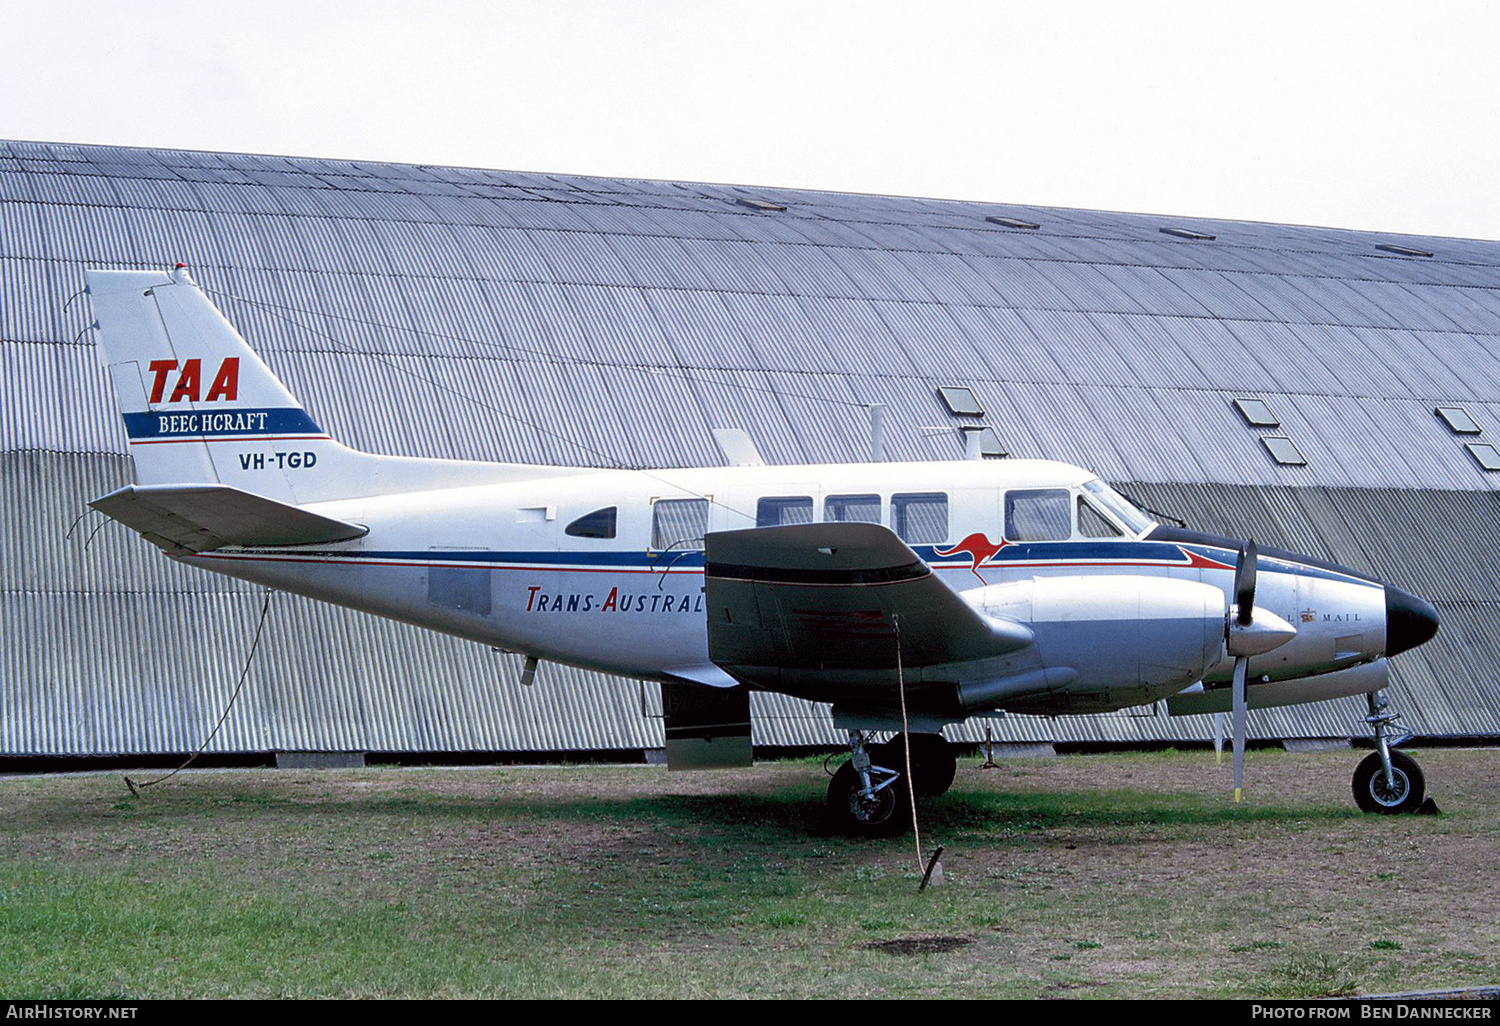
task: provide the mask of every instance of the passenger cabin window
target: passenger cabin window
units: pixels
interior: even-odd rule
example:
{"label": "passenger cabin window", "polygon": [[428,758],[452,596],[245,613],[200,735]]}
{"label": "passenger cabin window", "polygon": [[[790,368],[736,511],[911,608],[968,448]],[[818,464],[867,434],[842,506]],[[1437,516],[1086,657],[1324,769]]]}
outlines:
{"label": "passenger cabin window", "polygon": [[825,501],[825,522],[846,522],[881,523],[881,504],[879,495],[845,495],[827,497]]}
{"label": "passenger cabin window", "polygon": [[1080,536],[1088,538],[1110,538],[1122,536],[1122,531],[1087,502],[1083,497],[1079,496],[1077,500],[1078,526]]}
{"label": "passenger cabin window", "polygon": [[1031,489],[1006,492],[1005,501],[1005,537],[1013,542],[1060,540],[1068,539],[1072,533],[1072,496],[1067,489]]}
{"label": "passenger cabin window", "polygon": [[891,501],[892,528],[903,541],[910,543],[937,543],[946,541],[948,533],[948,496],[942,493],[893,494]]}
{"label": "passenger cabin window", "polygon": [[763,497],[757,503],[757,527],[768,527],[811,523],[813,519],[813,500],[810,496]]}
{"label": "passenger cabin window", "polygon": [[574,520],[565,527],[565,534],[569,536],[588,538],[611,539],[616,538],[617,524],[617,507],[612,506],[591,512]]}
{"label": "passenger cabin window", "polygon": [[704,546],[704,536],[707,530],[709,503],[707,499],[660,499],[653,504],[652,549],[656,551],[677,550],[701,550]]}

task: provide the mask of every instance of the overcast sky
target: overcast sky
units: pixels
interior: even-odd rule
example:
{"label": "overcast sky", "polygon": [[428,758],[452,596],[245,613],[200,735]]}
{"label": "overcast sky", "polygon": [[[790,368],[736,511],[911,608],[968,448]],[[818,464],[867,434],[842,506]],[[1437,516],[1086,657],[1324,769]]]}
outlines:
{"label": "overcast sky", "polygon": [[6,44],[0,67],[0,138],[221,150],[852,191],[1244,219],[1500,239],[1495,177],[1500,147],[1500,4],[1473,2],[988,2],[863,3],[760,0],[364,0],[150,3],[133,0],[0,1]]}

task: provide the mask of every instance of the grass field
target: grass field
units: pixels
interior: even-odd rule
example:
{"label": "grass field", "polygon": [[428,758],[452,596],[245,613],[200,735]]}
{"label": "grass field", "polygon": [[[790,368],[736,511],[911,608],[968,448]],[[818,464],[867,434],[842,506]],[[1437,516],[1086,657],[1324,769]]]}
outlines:
{"label": "grass field", "polygon": [[587,767],[186,772],[136,798],[116,773],[0,778],[0,975],[7,998],[376,997],[1302,997],[1456,987],[1500,982],[1500,750],[1418,752],[1442,816],[1368,817],[1353,810],[1347,780],[1359,753],[1251,753],[1246,805],[1229,802],[1229,770],[1203,751],[1015,760],[988,771],[965,759],[952,792],[923,806],[923,847],[946,846],[943,886],[918,893],[920,866],[910,838],[873,842],[831,836],[821,827],[822,761],[772,763],[746,773],[673,774],[651,767]]}

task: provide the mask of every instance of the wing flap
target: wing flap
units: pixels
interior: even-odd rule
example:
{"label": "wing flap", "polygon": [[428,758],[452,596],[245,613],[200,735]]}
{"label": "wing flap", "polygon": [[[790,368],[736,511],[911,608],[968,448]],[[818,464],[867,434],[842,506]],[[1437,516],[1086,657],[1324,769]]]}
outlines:
{"label": "wing flap", "polygon": [[983,615],[935,576],[931,568],[889,530],[874,524],[827,523],[710,533],[706,540],[706,586],[710,659],[735,674],[735,667],[786,670],[870,670],[896,667],[898,636],[903,667],[913,669],[992,658],[1029,646],[1033,635],[1027,625]]}
{"label": "wing flap", "polygon": [[680,770],[749,767],[753,763],[751,715],[747,688],[742,687],[722,688],[667,681],[662,684],[663,722],[668,769]]}
{"label": "wing flap", "polygon": [[201,552],[228,545],[257,547],[323,543],[351,539],[368,533],[365,527],[321,515],[299,507],[221,484],[128,486],[90,502],[91,507],[137,531],[153,543],[171,552]]}

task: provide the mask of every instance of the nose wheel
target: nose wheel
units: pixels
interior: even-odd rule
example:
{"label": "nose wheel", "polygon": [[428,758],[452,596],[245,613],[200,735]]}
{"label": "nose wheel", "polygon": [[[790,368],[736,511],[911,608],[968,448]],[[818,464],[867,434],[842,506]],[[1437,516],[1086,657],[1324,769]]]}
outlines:
{"label": "nose wheel", "polygon": [[1415,760],[1397,750],[1389,753],[1390,765],[1389,776],[1379,752],[1372,753],[1362,760],[1354,773],[1352,786],[1355,802],[1361,810],[1367,813],[1394,814],[1417,812],[1425,797],[1425,781],[1421,770]]}
{"label": "nose wheel", "polygon": [[1414,758],[1393,748],[1410,737],[1409,733],[1393,736],[1393,724],[1400,714],[1391,712],[1383,691],[1375,691],[1367,695],[1370,713],[1366,720],[1374,729],[1376,750],[1360,762],[1353,775],[1352,790],[1356,805],[1365,813],[1388,814],[1415,813],[1422,807],[1426,795],[1424,775]]}

